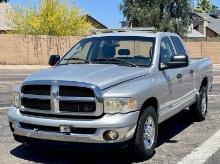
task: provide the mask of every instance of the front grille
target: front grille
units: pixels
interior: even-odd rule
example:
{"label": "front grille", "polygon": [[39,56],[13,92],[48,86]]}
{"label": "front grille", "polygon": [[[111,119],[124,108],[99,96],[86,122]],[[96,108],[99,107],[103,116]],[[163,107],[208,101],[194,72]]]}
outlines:
{"label": "front grille", "polygon": [[66,101],[60,101],[59,104],[59,110],[62,112],[75,112],[86,113],[90,113],[95,111],[95,102],[82,102]]}
{"label": "front grille", "polygon": [[21,101],[22,106],[26,107],[24,108],[35,109],[45,110],[49,110],[51,109],[50,104],[50,100],[33,99],[28,98],[22,98]]}
{"label": "front grille", "polygon": [[36,84],[35,81],[33,85],[31,84],[27,84],[22,86],[21,93],[21,111],[26,112],[41,113],[45,115],[51,114],[55,114],[57,116],[65,115],[78,116],[100,116],[102,113],[102,102],[99,101],[102,99],[97,99],[96,95],[101,95],[100,91],[96,88],[92,88],[90,85],[86,84],[77,83],[71,82],[63,82],[57,81],[59,82],[54,83],[50,81],[43,81],[42,83],[47,85]]}
{"label": "front grille", "polygon": [[[19,123],[21,127],[22,128],[32,130],[36,130],[48,132],[58,132],[58,133],[60,132],[60,128],[58,127],[46,126],[40,125],[36,125],[27,123],[19,122]],[[70,133],[71,131],[71,133],[80,134],[93,134],[95,133],[97,129],[95,128],[77,128],[71,127]]]}
{"label": "front grille", "polygon": [[89,88],[85,88],[73,86],[60,86],[60,90],[59,95],[62,96],[77,97],[94,97],[95,95],[94,96],[94,92],[93,90]]}
{"label": "front grille", "polygon": [[22,89],[22,93],[25,94],[40,95],[45,95],[49,96],[50,94],[51,86],[49,85],[25,85],[27,86],[23,86]]}

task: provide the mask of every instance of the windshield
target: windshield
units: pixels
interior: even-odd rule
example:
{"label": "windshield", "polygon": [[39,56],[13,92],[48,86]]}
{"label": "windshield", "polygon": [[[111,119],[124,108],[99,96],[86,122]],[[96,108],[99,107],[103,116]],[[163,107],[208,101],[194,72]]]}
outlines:
{"label": "windshield", "polygon": [[84,39],[77,44],[65,55],[57,65],[86,63],[103,64],[113,64],[131,66],[145,67],[150,65],[152,61],[154,50],[155,38],[151,37],[146,37],[126,36],[114,36],[110,37],[96,37]]}

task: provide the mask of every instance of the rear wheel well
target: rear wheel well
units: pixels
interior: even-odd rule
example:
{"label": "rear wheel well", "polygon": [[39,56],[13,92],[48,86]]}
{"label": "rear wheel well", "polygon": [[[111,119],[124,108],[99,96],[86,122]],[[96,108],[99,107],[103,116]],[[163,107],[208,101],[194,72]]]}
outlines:
{"label": "rear wheel well", "polygon": [[154,97],[147,99],[143,104],[141,108],[141,114],[143,112],[146,107],[150,106],[154,107],[156,113],[158,116],[158,102],[156,98]]}

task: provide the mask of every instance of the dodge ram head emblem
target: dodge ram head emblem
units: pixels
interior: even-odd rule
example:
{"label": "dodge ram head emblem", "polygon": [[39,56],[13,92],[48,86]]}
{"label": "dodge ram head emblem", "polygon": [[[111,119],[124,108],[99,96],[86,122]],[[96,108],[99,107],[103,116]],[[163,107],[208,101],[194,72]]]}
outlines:
{"label": "dodge ram head emblem", "polygon": [[57,98],[59,94],[59,86],[56,85],[52,85],[51,92],[51,107],[53,111],[54,109],[54,112],[58,113],[59,111],[59,100],[58,102]]}
{"label": "dodge ram head emblem", "polygon": [[59,81],[55,80],[51,82],[54,84],[57,84],[58,82]]}
{"label": "dodge ram head emblem", "polygon": [[52,93],[52,97],[54,98],[58,97],[58,90],[53,90]]}

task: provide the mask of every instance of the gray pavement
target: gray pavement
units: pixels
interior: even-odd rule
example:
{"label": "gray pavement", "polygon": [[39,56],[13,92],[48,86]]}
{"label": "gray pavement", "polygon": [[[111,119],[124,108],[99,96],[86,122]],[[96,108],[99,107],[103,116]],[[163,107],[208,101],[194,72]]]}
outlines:
{"label": "gray pavement", "polygon": [[[147,161],[140,161],[144,163],[162,163],[160,164],[169,163],[177,163],[184,157],[198,147],[213,135],[217,131],[220,129],[220,83],[215,83],[213,86],[213,90],[209,99],[209,113],[206,121],[200,122],[194,122],[188,110],[185,110],[180,113],[159,126],[159,140],[154,157]],[[0,163],[48,163],[108,163],[136,163],[141,162],[134,159],[133,155],[125,150],[111,151],[104,151],[82,152],[73,151],[51,150],[48,149],[28,147],[23,144],[15,142],[9,129],[7,119],[7,110],[0,110]],[[3,107],[7,107],[11,105],[11,93],[14,87],[18,84],[29,74],[37,70],[15,70],[12,69],[8,70],[0,70],[0,109]],[[219,150],[207,160],[205,164],[220,163],[220,150]],[[220,68],[214,72],[215,77],[220,76]]]}
{"label": "gray pavement", "polygon": [[216,152],[212,157],[207,160],[205,164],[220,164],[220,150]]}

